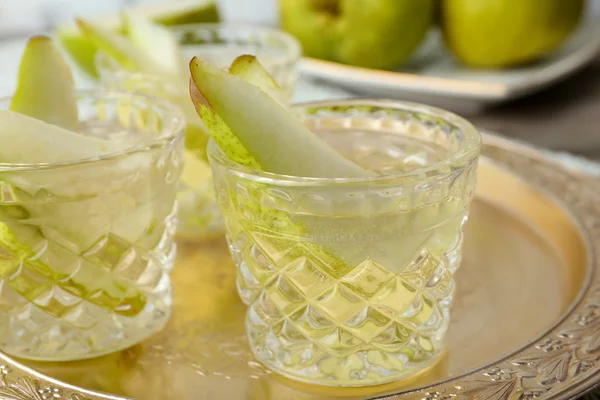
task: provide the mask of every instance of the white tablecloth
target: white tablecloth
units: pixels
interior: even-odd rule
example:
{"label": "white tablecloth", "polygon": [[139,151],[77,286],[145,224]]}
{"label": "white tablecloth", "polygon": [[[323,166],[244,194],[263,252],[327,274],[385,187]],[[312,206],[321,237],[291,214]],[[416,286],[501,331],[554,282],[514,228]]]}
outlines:
{"label": "white tablecloth", "polygon": [[[15,39],[17,40],[0,41],[0,96],[8,96],[14,91],[19,62],[26,39]],[[294,99],[295,102],[299,102],[346,98],[356,96],[339,88],[327,85],[321,82],[316,83],[300,77]],[[562,162],[571,168],[577,169],[592,176],[600,178],[600,164],[583,158],[566,153],[557,153],[553,152],[552,157]],[[92,87],[96,84],[75,68],[73,68],[76,82],[79,88],[88,88]]]}

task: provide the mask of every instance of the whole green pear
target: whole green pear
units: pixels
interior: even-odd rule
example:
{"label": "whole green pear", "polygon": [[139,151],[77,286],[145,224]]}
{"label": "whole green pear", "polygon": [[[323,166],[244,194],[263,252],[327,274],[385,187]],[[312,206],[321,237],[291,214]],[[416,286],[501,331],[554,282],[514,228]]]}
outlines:
{"label": "whole green pear", "polygon": [[280,0],[280,16],[283,29],[297,37],[303,46],[304,52],[307,56],[369,68],[390,69],[399,66],[411,56],[425,37],[434,20],[434,0]]}
{"label": "whole green pear", "polygon": [[445,42],[455,57],[468,66],[488,68],[498,68],[512,66],[533,61],[559,47],[577,27],[584,10],[585,0],[442,0],[442,29]]}

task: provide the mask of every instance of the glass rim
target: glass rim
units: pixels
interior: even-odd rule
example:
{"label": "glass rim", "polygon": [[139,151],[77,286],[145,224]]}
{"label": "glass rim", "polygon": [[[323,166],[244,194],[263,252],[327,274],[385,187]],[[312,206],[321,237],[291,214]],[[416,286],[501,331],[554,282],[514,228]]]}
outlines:
{"label": "glass rim", "polygon": [[397,100],[364,98],[362,99],[314,101],[294,104],[291,108],[298,109],[305,109],[338,106],[370,106],[395,109],[421,113],[441,118],[458,128],[466,136],[465,145],[458,151],[430,165],[403,172],[376,176],[343,178],[300,177],[263,171],[245,166],[228,158],[211,137],[207,150],[209,160],[226,169],[241,178],[254,181],[285,186],[309,186],[342,185],[368,183],[384,184],[413,179],[423,181],[439,179],[457,171],[452,171],[445,173],[426,175],[445,166],[470,157],[477,158],[480,152],[481,144],[481,136],[479,130],[470,122],[464,118],[447,110],[418,103]]}
{"label": "glass rim", "polygon": [[[17,171],[22,172],[36,170],[44,170],[74,166],[85,165],[99,162],[103,162],[121,158],[131,155],[146,152],[165,147],[174,140],[182,140],[184,133],[186,124],[184,116],[178,107],[166,100],[156,97],[124,91],[107,89],[89,89],[85,90],[75,90],[77,100],[87,96],[110,99],[120,97],[132,99],[144,99],[160,107],[167,112],[170,120],[168,124],[161,130],[166,133],[150,140],[126,147],[118,151],[104,153],[98,156],[57,162],[23,163],[8,163],[0,162],[0,172],[12,172]],[[0,97],[0,105],[10,103],[13,97]]]}
{"label": "glass rim", "polygon": [[[166,28],[175,32],[181,32],[196,31],[204,29],[214,31],[224,29],[234,32],[241,31],[250,31],[258,33],[267,33],[275,36],[285,44],[285,52],[286,56],[283,61],[274,64],[279,65],[286,65],[299,60],[302,56],[302,47],[299,41],[292,35],[282,30],[276,28],[250,23],[244,23],[219,22],[215,23],[191,23],[168,27]],[[116,62],[110,55],[99,49],[94,58],[94,65],[102,78],[124,79],[129,78],[142,78],[151,77],[156,79],[163,80],[164,76],[160,74],[128,70],[117,65]],[[113,68],[105,68],[106,64],[112,64]],[[185,43],[182,47],[186,47]]]}

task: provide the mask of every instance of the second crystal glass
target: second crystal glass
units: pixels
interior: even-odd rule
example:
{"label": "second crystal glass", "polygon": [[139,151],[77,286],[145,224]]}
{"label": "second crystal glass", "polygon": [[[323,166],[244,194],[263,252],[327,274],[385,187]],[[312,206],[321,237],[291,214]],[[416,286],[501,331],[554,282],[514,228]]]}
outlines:
{"label": "second crystal glass", "polygon": [[[142,93],[167,99],[181,107],[188,121],[188,128],[186,134],[186,164],[179,192],[180,212],[180,233],[205,236],[223,232],[223,225],[219,210],[216,204],[209,168],[206,164],[205,148],[207,136],[196,132],[201,123],[189,98],[188,79],[183,79],[179,82],[162,76],[131,72],[123,69],[115,61],[104,54],[100,52],[95,62],[101,77],[102,84],[108,88]],[[245,54],[255,54],[261,62],[279,84],[282,89],[284,98],[290,101],[294,91],[296,79],[296,65],[301,53],[300,44],[291,36],[278,30],[263,27],[227,24],[194,24],[170,28],[179,39],[185,56],[189,58],[197,56],[226,69],[237,56]]]}
{"label": "second crystal glass", "polygon": [[410,103],[360,100],[306,105],[298,108],[308,127],[349,158],[379,173],[380,177],[359,179],[327,179],[284,176],[246,168],[229,160],[213,141],[208,146],[218,198],[226,223],[231,252],[238,269],[238,292],[248,307],[246,326],[250,345],[256,357],[274,371],[295,379],[324,385],[345,386],[364,386],[393,381],[414,373],[433,363],[443,350],[454,290],[454,273],[460,265],[462,232],[474,191],[480,140],[477,130],[465,120],[448,112]]}

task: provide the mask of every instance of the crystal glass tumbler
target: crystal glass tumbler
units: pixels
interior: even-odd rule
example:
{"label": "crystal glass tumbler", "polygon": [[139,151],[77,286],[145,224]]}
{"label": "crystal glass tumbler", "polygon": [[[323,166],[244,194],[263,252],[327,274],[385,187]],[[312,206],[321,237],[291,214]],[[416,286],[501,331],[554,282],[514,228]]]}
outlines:
{"label": "crystal glass tumbler", "polygon": [[[186,134],[186,161],[179,194],[179,233],[189,236],[212,236],[216,234],[222,234],[224,229],[218,205],[216,204],[210,172],[206,158],[206,145],[208,137],[189,97],[189,73],[181,77],[171,77],[127,71],[107,55],[101,52],[97,55],[96,64],[103,86],[113,89],[142,93],[166,99],[178,105],[183,111],[188,122]],[[296,65],[301,55],[301,48],[296,39],[284,32],[274,29],[264,27],[228,24],[193,24],[169,28],[180,40],[186,61],[195,55],[226,69],[237,56],[248,54],[256,55],[261,62],[269,71],[282,88],[284,98],[290,100],[294,92],[297,74]]]}
{"label": "crystal glass tumbler", "polygon": [[[0,164],[0,349],[12,355],[28,359],[60,361],[90,358],[125,348],[141,341],[161,328],[170,314],[172,299],[169,273],[175,260],[176,192],[183,161],[184,118],[176,107],[162,100],[134,94],[106,91],[78,92],[80,134],[107,139],[120,150],[96,158],[76,159],[58,163]],[[32,147],[70,145],[46,142]],[[11,100],[1,100],[0,108],[7,109]]]}
{"label": "crystal glass tumbler", "polygon": [[392,101],[357,100],[303,105],[296,107],[308,127],[349,158],[380,175],[372,178],[334,179],[283,176],[246,168],[229,160],[213,141],[208,146],[218,200],[223,212],[231,253],[238,269],[237,280],[239,294],[248,307],[246,325],[250,345],[257,359],[276,372],[290,378],[316,384],[336,386],[367,386],[397,380],[420,371],[434,362],[443,350],[455,285],[452,277],[460,264],[463,227],[474,192],[480,143],[479,133],[469,122],[449,112],[421,105]]}

